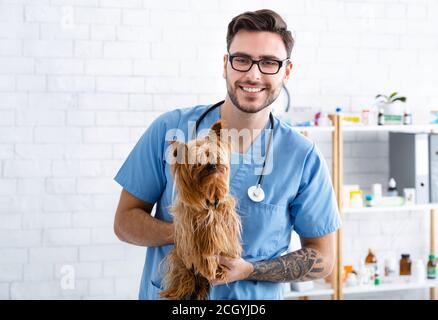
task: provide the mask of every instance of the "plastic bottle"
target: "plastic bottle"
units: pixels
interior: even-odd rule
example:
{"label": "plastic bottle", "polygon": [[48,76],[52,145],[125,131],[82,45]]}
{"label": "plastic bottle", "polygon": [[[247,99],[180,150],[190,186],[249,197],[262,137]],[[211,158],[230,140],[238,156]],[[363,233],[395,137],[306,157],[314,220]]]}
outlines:
{"label": "plastic bottle", "polygon": [[370,280],[370,276],[367,268],[364,262],[364,261],[361,260],[359,263],[359,267],[357,275],[357,281],[358,285],[368,285]]}
{"label": "plastic bottle", "polygon": [[377,183],[372,185],[372,194],[374,199],[373,200],[374,205],[378,205],[382,197],[382,185]]}
{"label": "plastic bottle", "polygon": [[371,194],[366,194],[365,197],[365,206],[368,207],[372,207],[373,205],[373,195]]}
{"label": "plastic bottle", "polygon": [[381,281],[380,277],[378,273],[375,273],[374,276],[374,285],[380,285]]}
{"label": "plastic bottle", "polygon": [[361,119],[362,117],[362,124],[365,125],[369,125],[370,123],[370,110],[368,109],[363,109],[361,115],[362,115]]}
{"label": "plastic bottle", "polygon": [[358,285],[358,276],[354,273],[348,273],[346,281],[346,286],[353,287]]}
{"label": "plastic bottle", "polygon": [[332,124],[330,119],[329,118],[327,113],[325,112],[321,112],[317,126],[331,126]]}
{"label": "plastic bottle", "polygon": [[421,283],[425,281],[426,277],[426,268],[423,261],[420,259],[417,260],[416,259],[412,266],[412,281],[414,282]]}
{"label": "plastic bottle", "polygon": [[385,259],[384,268],[385,283],[386,282],[390,283],[394,281],[395,281],[396,275],[396,258],[392,256]]}
{"label": "plastic bottle", "polygon": [[384,111],[383,109],[379,109],[378,118],[378,125],[383,125],[385,124]]}
{"label": "plastic bottle", "polygon": [[365,265],[369,270],[371,275],[371,279],[369,280],[374,280],[375,275],[377,272],[377,259],[371,248],[369,250],[368,248],[368,253],[365,259]]}
{"label": "plastic bottle", "polygon": [[411,125],[412,123],[412,114],[407,110],[405,110],[403,116],[403,124],[406,125]]}
{"label": "plastic bottle", "polygon": [[427,279],[436,279],[436,260],[434,255],[429,255],[429,260],[427,264]]}
{"label": "plastic bottle", "polygon": [[363,206],[363,204],[362,193],[353,193],[350,202],[350,207],[353,208],[362,208]]}
{"label": "plastic bottle", "polygon": [[398,196],[398,192],[396,186],[396,182],[394,178],[391,178],[389,181],[388,185],[387,196]]}

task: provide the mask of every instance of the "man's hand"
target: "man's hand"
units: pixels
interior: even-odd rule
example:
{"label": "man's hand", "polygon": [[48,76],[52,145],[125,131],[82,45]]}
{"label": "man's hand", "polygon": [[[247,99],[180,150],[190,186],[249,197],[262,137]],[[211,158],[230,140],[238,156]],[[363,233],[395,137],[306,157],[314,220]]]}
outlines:
{"label": "man's hand", "polygon": [[230,258],[223,256],[217,256],[220,265],[224,268],[225,272],[225,281],[213,280],[211,285],[218,285],[246,279],[253,271],[253,265],[245,260],[241,258]]}
{"label": "man's hand", "polygon": [[214,285],[228,283],[241,280],[249,280],[277,282],[307,281],[325,277],[332,271],[334,262],[334,240],[335,232],[321,237],[313,238],[300,238],[304,248],[270,260],[264,260],[251,263],[241,258],[234,259],[221,256],[216,256],[219,260],[219,264],[223,266],[226,272],[224,281],[220,281],[216,280],[211,283]]}

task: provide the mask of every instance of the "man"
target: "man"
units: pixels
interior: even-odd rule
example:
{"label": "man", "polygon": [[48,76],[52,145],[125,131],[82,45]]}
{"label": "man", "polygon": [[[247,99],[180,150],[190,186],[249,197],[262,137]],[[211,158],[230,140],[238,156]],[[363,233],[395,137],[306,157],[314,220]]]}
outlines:
{"label": "man", "polygon": [[[303,281],[326,277],[331,273],[334,262],[334,233],[340,225],[338,210],[326,164],[315,145],[274,116],[271,152],[267,159],[271,166],[269,174],[263,176],[262,188],[265,195],[263,201],[255,202],[249,197],[248,188],[257,184],[259,178],[260,156],[250,157],[265,139],[270,138],[260,130],[270,126],[271,106],[290,77],[292,64],[289,60],[294,41],[283,19],[272,10],[261,10],[253,12],[247,12],[235,17],[228,26],[227,43],[228,53],[224,55],[223,76],[226,80],[227,94],[224,103],[205,115],[198,129],[208,128],[220,118],[228,129],[254,132],[251,138],[232,144],[233,155],[248,160],[231,167],[230,192],[237,198],[238,208],[242,223],[242,242],[244,251],[241,258],[233,259],[218,256],[219,262],[228,268],[226,284],[216,282],[210,291],[210,299],[282,299],[282,282]],[[190,140],[189,123],[197,120],[210,106],[199,106],[192,108],[180,109],[165,113],[156,119],[141,138],[114,179],[123,186],[114,224],[115,233],[123,241],[148,248],[139,294],[140,299],[158,299],[161,283],[160,263],[173,244],[172,218],[168,210],[173,198],[172,191],[173,183],[168,164],[165,160],[168,143],[173,134],[184,132],[188,135],[182,139]],[[299,234],[303,248],[287,254],[292,229]],[[156,207],[155,217],[150,214],[155,203]]]}

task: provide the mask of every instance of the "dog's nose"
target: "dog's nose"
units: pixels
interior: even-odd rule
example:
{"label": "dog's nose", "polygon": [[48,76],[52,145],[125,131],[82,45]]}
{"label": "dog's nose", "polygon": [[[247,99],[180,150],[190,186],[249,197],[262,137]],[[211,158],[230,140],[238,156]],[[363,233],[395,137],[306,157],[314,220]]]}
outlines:
{"label": "dog's nose", "polygon": [[217,167],[216,164],[207,164],[207,170],[212,171],[216,170]]}

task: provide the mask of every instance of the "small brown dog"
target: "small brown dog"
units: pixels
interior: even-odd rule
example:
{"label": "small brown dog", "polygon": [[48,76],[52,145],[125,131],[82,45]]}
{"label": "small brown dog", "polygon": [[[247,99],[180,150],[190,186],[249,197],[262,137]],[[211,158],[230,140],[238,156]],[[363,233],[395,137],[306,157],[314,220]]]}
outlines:
{"label": "small brown dog", "polygon": [[177,160],[172,166],[172,171],[178,195],[171,209],[175,231],[175,247],[169,252],[164,261],[166,272],[164,279],[164,290],[160,293],[161,297],[172,299],[191,299],[202,300],[207,298],[210,287],[210,281],[216,279],[225,280],[225,273],[223,268],[218,262],[216,255],[222,255],[234,258],[240,257],[242,250],[240,240],[241,224],[240,219],[235,210],[235,200],[229,192],[230,150],[229,143],[220,140],[221,122],[217,121],[211,128],[209,135],[204,139],[193,140],[186,143],[174,142],[174,155]]}

